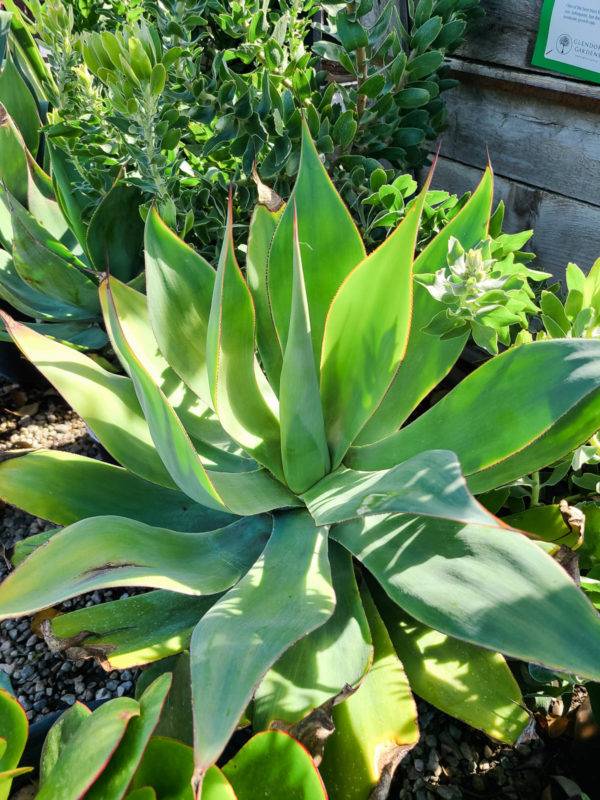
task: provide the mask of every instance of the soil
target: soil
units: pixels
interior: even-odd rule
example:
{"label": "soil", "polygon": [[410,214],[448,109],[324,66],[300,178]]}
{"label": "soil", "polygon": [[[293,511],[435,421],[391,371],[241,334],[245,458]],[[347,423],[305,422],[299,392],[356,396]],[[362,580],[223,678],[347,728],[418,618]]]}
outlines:
{"label": "soil", "polygon": [[[407,754],[397,770],[389,795],[390,800],[466,800],[496,798],[511,800],[561,800],[582,797],[582,790],[593,800],[600,797],[600,783],[596,781],[594,768],[600,754],[600,739],[596,726],[584,736],[578,736],[576,726],[571,725],[557,736],[541,725],[532,726],[531,737],[515,747],[500,744],[419,700],[420,743]],[[39,721],[52,712],[64,710],[78,700],[88,703],[133,693],[138,670],[105,672],[91,660],[70,662],[61,655],[51,653],[42,639],[32,630],[30,617],[0,622],[0,670],[8,674],[14,689],[31,722]],[[0,379],[0,454],[11,449],[37,447],[56,448],[96,458],[102,458],[102,450],[89,434],[83,422],[50,386],[24,388]],[[8,553],[13,542],[55,526],[0,501],[0,544]],[[129,595],[128,589],[92,593],[61,604],[60,610],[69,610]],[[574,699],[575,711],[586,699],[582,690]],[[8,563],[0,559],[0,580],[8,572]]]}

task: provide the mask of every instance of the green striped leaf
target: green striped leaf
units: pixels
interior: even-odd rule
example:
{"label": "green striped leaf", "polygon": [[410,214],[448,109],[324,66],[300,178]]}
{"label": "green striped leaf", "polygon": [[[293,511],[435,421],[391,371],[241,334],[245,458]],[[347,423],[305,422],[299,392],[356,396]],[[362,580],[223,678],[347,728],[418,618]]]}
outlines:
{"label": "green striped leaf", "polygon": [[527,725],[529,720],[518,685],[502,655],[448,636],[424,625],[406,613],[378,587],[374,595],[397,654],[403,665],[413,691],[432,705],[478,729],[495,739],[511,744],[515,743]]}
{"label": "green striped leaf", "polygon": [[272,720],[282,720],[289,724],[297,723],[313,710],[340,693],[346,685],[356,685],[364,675],[370,663],[372,654],[371,636],[360,598],[351,557],[347,551],[334,542],[329,542],[329,557],[336,600],[336,608],[330,619],[291,647],[268,672],[255,693],[252,719],[255,729],[268,729]]}
{"label": "green striped leaf", "polygon": [[196,784],[201,784],[203,775],[219,756],[264,674],[290,646],[303,636],[326,622],[334,612],[335,600],[327,554],[327,540],[324,530],[316,527],[305,510],[277,515],[273,533],[263,554],[240,582],[206,613],[194,631],[190,647],[195,744]]}
{"label": "green striped leaf", "polygon": [[425,187],[402,222],[377,250],[372,253],[349,274],[331,303],[325,324],[321,357],[321,392],[327,437],[334,467],[339,465],[352,442],[380,404],[398,369],[407,345],[411,321],[412,297],[412,262],[421,213],[429,183]]}
{"label": "green striped leaf", "polygon": [[280,391],[281,446],[283,465],[286,482],[294,492],[301,493],[311,486],[328,472],[331,465],[325,432],[319,385],[313,355],[309,312],[298,239],[297,220],[295,216],[294,221],[294,242],[292,303],[289,329],[281,373]]}
{"label": "green striped leaf", "polygon": [[[248,518],[216,531],[196,533],[183,533],[155,527],[118,517],[109,516],[93,518],[75,523],[54,536],[42,547],[36,549],[0,586],[0,618],[23,616],[88,591],[117,586],[140,586],[167,590],[192,595],[213,594],[229,587],[243,575],[259,556],[271,531],[271,521],[268,516]],[[44,582],[39,581],[40,569],[44,575]]]}
{"label": "green striped leaf", "polygon": [[[422,285],[414,282],[412,317],[408,344],[401,364],[393,382],[374,415],[367,423],[357,438],[356,443],[361,445],[377,441],[397,430],[423,398],[429,393],[450,370],[464,348],[468,334],[452,339],[443,340],[422,331],[440,309],[440,305]],[[478,187],[463,209],[445,226],[435,238],[415,260],[413,267],[413,274],[433,273],[447,264],[449,237],[457,237],[466,251],[487,236],[493,193],[493,173],[487,169]]]}
{"label": "green striped leaf", "polygon": [[361,472],[340,468],[327,476],[308,491],[302,497],[315,521],[319,525],[336,523],[355,518],[392,512],[409,513],[468,522],[503,525],[472,497],[461,471],[461,466],[455,454],[449,451],[433,450],[419,454],[391,469],[375,472]]}
{"label": "green striped leaf", "polygon": [[283,480],[279,422],[260,389],[256,374],[254,349],[255,339],[255,314],[252,298],[235,257],[232,227],[232,211],[230,198],[227,233],[222,249],[215,282],[206,342],[207,366],[213,404],[224,430],[254,458],[269,469],[277,477]]}
{"label": "green striped leaf", "polygon": [[145,243],[146,273],[148,304],[152,326],[161,351],[174,370],[204,403],[212,406],[212,402],[206,366],[206,337],[215,279],[215,270],[167,227],[153,207],[146,220]]}
{"label": "green striped leaf", "polygon": [[558,460],[592,435],[597,428],[600,409],[600,342],[580,339],[563,339],[530,343],[513,348],[483,364],[430,409],[401,431],[374,445],[354,449],[346,460],[347,465],[357,469],[379,469],[392,466],[399,461],[431,447],[447,448],[457,454],[471,491],[480,493],[509,482]]}
{"label": "green striped leaf", "polygon": [[597,680],[600,676],[600,619],[591,604],[557,563],[521,533],[492,526],[408,515],[369,517],[335,526],[329,534],[353,553],[374,576],[394,601],[409,614],[424,624],[450,636],[515,657]]}
{"label": "green striped leaf", "polygon": [[86,518],[110,514],[162,527],[167,527],[181,531],[195,531],[213,530],[235,521],[235,517],[230,514],[204,507],[193,502],[182,492],[148,482],[120,467],[93,459],[63,451],[38,450],[0,463],[0,495],[5,501],[16,505],[34,515],[64,526]]}
{"label": "green striped leaf", "polygon": [[332,300],[345,278],[365,256],[364,245],[349,213],[334,187],[319,157],[305,121],[303,131],[299,171],[291,197],[284,211],[274,237],[268,261],[267,284],[272,317],[282,348],[286,347],[292,297],[293,269],[293,210],[295,201],[298,217],[298,232],[310,317],[314,359],[318,370],[320,363],[321,347],[326,316]]}
{"label": "green striped leaf", "polygon": [[283,211],[272,212],[262,205],[257,205],[254,210],[250,224],[246,260],[246,278],[254,301],[256,312],[256,334],[258,348],[265,371],[272,386],[277,388],[282,365],[282,350],[274,325],[271,313],[267,288],[267,266],[273,238]]}
{"label": "green striped leaf", "polygon": [[[193,630],[199,620],[219,598],[220,594],[195,597],[167,591],[157,590],[115,601],[107,602],[59,615],[51,620],[52,633],[56,640],[55,645],[61,649],[76,646],[78,658],[89,657],[94,658],[108,670],[127,669],[156,661],[180,652],[188,647]],[[71,640],[83,631],[94,632],[74,646]]]}
{"label": "green striped leaf", "polygon": [[210,508],[222,508],[223,504],[185,430],[161,389],[156,385],[147,371],[139,360],[125,336],[118,317],[110,288],[110,279],[106,279],[100,286],[100,297],[107,329],[117,356],[132,380],[135,391],[149,428],[155,447],[169,474],[180,489],[195,501]]}

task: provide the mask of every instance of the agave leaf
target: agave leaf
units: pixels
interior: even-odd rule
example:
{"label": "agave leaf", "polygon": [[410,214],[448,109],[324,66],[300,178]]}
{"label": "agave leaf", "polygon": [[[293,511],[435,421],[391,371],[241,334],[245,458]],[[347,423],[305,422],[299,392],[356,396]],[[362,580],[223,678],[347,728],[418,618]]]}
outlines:
{"label": "agave leaf", "polygon": [[[422,331],[440,308],[440,303],[421,285],[414,282],[412,318],[409,338],[404,357],[394,380],[376,412],[367,423],[357,438],[356,443],[361,445],[377,441],[389,435],[399,428],[418,404],[452,368],[466,344],[468,333],[452,339],[440,339]],[[477,189],[464,207],[440,232],[415,260],[413,267],[413,274],[433,273],[447,264],[448,242],[452,236],[458,239],[465,250],[473,247],[487,236],[493,193],[493,177],[491,169],[487,169]]]}
{"label": "agave leaf", "polygon": [[498,525],[503,525],[474,499],[468,489],[461,471],[461,466],[455,454],[445,450],[432,450],[418,454],[390,469],[374,472],[358,472],[344,468],[340,468],[327,476],[302,496],[317,525],[330,524],[368,515],[397,512]]}
{"label": "agave leaf", "polygon": [[522,533],[492,526],[401,514],[346,522],[332,528],[330,535],[346,547],[361,561],[398,605],[419,621],[450,636],[515,657],[597,680],[600,675],[600,620],[593,607],[558,564]]}
{"label": "agave leaf", "polygon": [[[223,773],[229,780],[239,800],[255,800],[258,794],[265,800],[280,800],[280,798],[303,798],[303,800],[327,800],[326,791],[318,771],[310,755],[305,748],[289,735],[280,731],[266,731],[253,736],[223,768]],[[203,786],[202,799],[206,794]]]}
{"label": "agave leaf", "polygon": [[61,715],[51,727],[43,744],[40,761],[40,786],[44,784],[52,770],[57,764],[64,749],[80,727],[81,723],[92,714],[91,710],[81,702],[77,701]]}
{"label": "agave leaf", "polygon": [[267,467],[278,479],[283,479],[279,422],[259,388],[255,371],[255,313],[252,298],[235,257],[232,227],[232,202],[230,196],[227,229],[221,253],[215,282],[207,333],[206,347],[207,367],[213,405],[224,429],[237,442],[256,460]]}
{"label": "agave leaf", "polygon": [[152,787],[146,786],[138,789],[135,789],[127,794],[126,796],[128,800],[157,800],[157,796],[155,791]]}
{"label": "agave leaf", "polygon": [[82,418],[113,457],[137,475],[155,483],[172,488],[176,485],[165,468],[155,448],[132,383],[128,378],[108,372],[90,358],[65,345],[53,341],[35,332],[4,314],[0,314],[12,338],[22,351],[57,389]]}
{"label": "agave leaf", "polygon": [[145,235],[146,274],[149,311],[153,329],[161,351],[174,370],[203,402],[212,406],[212,402],[206,366],[206,337],[215,278],[215,270],[164,224],[153,208],[147,217]]}
{"label": "agave leaf", "polygon": [[502,655],[450,637],[420,623],[400,608],[378,586],[374,591],[374,597],[396,651],[403,665],[413,691],[432,705],[501,741],[511,744],[515,743],[529,722],[519,687]]}
{"label": "agave leaf", "polygon": [[[264,674],[294,642],[326,622],[334,611],[335,599],[327,556],[327,540],[324,530],[316,527],[306,511],[294,511],[276,516],[273,532],[265,551],[243,579],[206,613],[194,631],[190,647],[195,745],[196,783],[201,783],[203,775],[219,756]],[[274,615],[273,599],[277,597],[277,607]]]}
{"label": "agave leaf", "polygon": [[[196,533],[183,533],[155,527],[118,517],[109,516],[89,519],[75,523],[54,536],[43,546],[35,550],[0,586],[0,617],[23,616],[88,591],[116,586],[142,586],[168,590],[190,595],[213,594],[231,586],[246,572],[260,554],[271,531],[271,521],[269,516],[246,518],[216,531]],[[44,583],[39,582],[40,568],[44,570]]]}
{"label": "agave leaf", "polygon": [[143,196],[138,188],[121,183],[118,178],[96,207],[88,226],[86,240],[86,248],[94,267],[100,271],[109,270],[111,275],[125,282],[132,280],[143,270],[144,262],[143,254],[144,224],[139,213],[139,208],[143,201]]}
{"label": "agave leaf", "polygon": [[287,483],[294,492],[301,493],[311,486],[328,472],[331,465],[325,432],[322,407],[318,379],[313,356],[309,313],[297,232],[297,220],[295,216],[294,221],[294,240],[292,302],[289,332],[281,372],[280,391],[281,448],[284,471]]}
{"label": "agave leaf", "polygon": [[96,284],[80,270],[86,266],[78,259],[33,217],[15,198],[9,197],[13,229],[13,257],[15,268],[23,280],[49,297],[61,303],[67,303],[85,309],[88,313],[89,318],[95,318],[99,310]]}
{"label": "agave leaf", "polygon": [[27,741],[28,733],[28,723],[26,714],[23,708],[13,695],[4,689],[0,689],[0,728],[4,742],[4,750],[0,756],[0,773],[9,773],[5,775],[0,774],[0,800],[7,800],[9,795],[12,782],[13,772],[17,768]]}
{"label": "agave leaf", "polygon": [[4,188],[23,205],[27,205],[27,189],[29,181],[29,174],[25,144],[20,132],[4,105],[0,101],[0,177]]}
{"label": "agave leaf", "polygon": [[50,70],[40,53],[38,48],[20,9],[13,0],[5,0],[3,7],[12,13],[11,28],[13,45],[16,51],[22,58],[28,68],[29,76],[35,84],[38,96],[43,97],[45,93],[42,85],[50,86],[56,93],[58,91]]}
{"label": "agave leaf", "polygon": [[158,723],[172,680],[170,673],[166,673],[157,678],[145,691],[139,699],[140,714],[131,720],[116,750],[112,755],[106,767],[86,793],[86,800],[120,800],[124,795],[140,762],[152,734]]}
{"label": "agave leaf", "polygon": [[37,108],[37,104],[15,65],[11,53],[7,50],[4,66],[0,74],[0,100],[16,124],[22,136],[29,151],[33,154],[37,153],[39,141],[40,121]]}
{"label": "agave leaf", "polygon": [[136,700],[156,678],[165,673],[172,674],[173,682],[158,725],[155,730],[155,735],[172,738],[191,746],[193,742],[192,707],[190,673],[190,659],[189,652],[181,652],[160,660],[143,670],[135,685]]}
{"label": "agave leaf", "polygon": [[83,251],[85,252],[87,228],[83,221],[83,213],[89,201],[83,192],[77,190],[75,186],[76,179],[74,174],[75,170],[65,151],[46,140],[45,144],[51,164],[51,168],[54,192],[58,203],[62,210],[64,217],[77,239]]}
{"label": "agave leaf", "polygon": [[328,442],[334,467],[339,465],[352,442],[379,405],[394,378],[407,346],[411,321],[412,297],[412,260],[421,213],[429,185],[429,180],[409,212],[394,232],[347,276],[333,299],[326,318],[321,356],[321,391]]}
{"label": "agave leaf", "polygon": [[60,753],[60,757],[48,775],[36,796],[36,800],[55,800],[59,797],[63,800],[76,800],[82,796],[101,772],[124,735],[130,720],[140,715],[140,706],[134,699],[124,697],[115,699],[99,708],[81,722],[75,734]]}
{"label": "agave leaf", "polygon": [[287,651],[268,672],[255,693],[253,711],[253,722],[255,729],[268,729],[272,720],[282,720],[290,725],[296,723],[313,710],[340,693],[346,685],[357,685],[370,663],[372,650],[369,628],[360,599],[351,558],[347,552],[335,542],[330,542],[329,553],[333,586],[337,600],[334,613],[326,623],[304,637]]}
{"label": "agave leaf", "polygon": [[385,627],[365,586],[362,586],[361,593],[374,644],[373,664],[355,694],[333,708],[334,733],[327,740],[323,761],[320,768],[326,783],[330,800],[364,800],[386,772],[390,777],[401,755],[418,741],[417,709],[406,674],[395,652]]}
{"label": "agave leaf", "polygon": [[264,468],[256,471],[240,473],[210,472],[210,477],[214,486],[224,501],[231,513],[246,516],[257,514],[272,510],[298,506],[302,505],[301,501],[279,482]]}
{"label": "agave leaf", "polygon": [[100,286],[100,297],[107,328],[114,349],[132,381],[157,451],[170,475],[179,488],[195,501],[210,508],[222,508],[223,504],[185,430],[161,389],[154,382],[135,354],[125,336],[116,312],[114,301],[110,289],[110,280],[106,279]]}
{"label": "agave leaf", "polygon": [[67,452],[38,450],[0,463],[1,495],[5,501],[15,504],[33,514],[61,525],[68,525],[86,518],[111,514],[160,527],[168,527],[176,530],[198,532],[223,527],[236,519],[233,515],[210,509],[194,503],[181,492],[150,483],[120,467]]}
{"label": "agave leaf", "polygon": [[263,205],[257,205],[254,210],[250,224],[246,261],[246,276],[249,288],[252,294],[256,311],[256,334],[258,348],[265,371],[272,386],[278,387],[282,364],[282,349],[274,325],[271,313],[267,288],[267,265],[272,242],[278,224],[283,213],[283,208],[276,212],[270,211]]}
{"label": "agave leaf", "polygon": [[407,427],[378,443],[353,450],[345,462],[355,469],[381,469],[430,447],[448,448],[457,454],[471,490],[478,493],[494,488],[552,463],[572,450],[573,446],[588,439],[597,428],[600,403],[600,342],[581,338],[534,342],[513,348],[483,364],[436,404]]}
{"label": "agave leaf", "polygon": [[299,171],[291,197],[284,211],[273,240],[268,262],[267,285],[272,317],[282,348],[286,347],[291,305],[293,276],[292,265],[294,236],[293,229],[293,211],[295,203],[298,215],[298,235],[310,315],[314,358],[318,371],[326,316],[333,297],[348,274],[366,255],[363,243],[348,211],[334,187],[319,157],[304,120]]}

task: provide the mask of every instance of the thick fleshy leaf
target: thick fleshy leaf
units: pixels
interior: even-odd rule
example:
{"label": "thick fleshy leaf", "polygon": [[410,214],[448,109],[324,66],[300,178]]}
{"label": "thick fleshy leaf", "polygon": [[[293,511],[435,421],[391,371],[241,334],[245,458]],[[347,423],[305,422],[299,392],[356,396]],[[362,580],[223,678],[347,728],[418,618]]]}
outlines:
{"label": "thick fleshy leaf", "polygon": [[190,657],[189,652],[181,652],[156,662],[142,671],[136,683],[135,690],[136,700],[155,679],[165,673],[170,673],[173,679],[172,686],[164,706],[159,723],[155,731],[155,735],[175,739],[192,747],[193,742],[192,705],[190,671]]}
{"label": "thick fleshy leaf", "polygon": [[37,152],[41,125],[35,100],[15,65],[9,49],[0,75],[0,100],[17,125],[29,151],[35,155]]}
{"label": "thick fleshy leaf", "polygon": [[154,208],[147,217],[145,235],[145,251],[148,304],[153,329],[162,353],[175,371],[203,402],[212,404],[206,364],[206,336],[216,272],[201,256],[196,253],[165,225]]}
{"label": "thick fleshy leaf", "polygon": [[131,720],[119,745],[105,768],[85,795],[86,800],[120,800],[124,795],[142,758],[147,745],[159,720],[167,694],[171,686],[171,676],[167,673],[156,679],[145,691],[139,699],[140,714]]}
{"label": "thick fleshy leaf", "polygon": [[521,533],[496,527],[406,515],[391,515],[347,522],[332,528],[330,535],[345,546],[365,565],[395,602],[417,620],[450,636],[515,657],[597,680],[600,676],[600,620],[594,608],[557,563]]}
{"label": "thick fleshy leaf", "polygon": [[[42,547],[35,550],[0,586],[0,618],[23,616],[88,591],[115,586],[141,586],[169,590],[191,595],[211,594],[224,590],[240,579],[260,554],[271,530],[271,519],[265,516],[244,519],[216,531],[197,533],[183,533],[151,526],[118,517],[98,517],[75,523],[54,536]],[[43,583],[38,580],[41,569],[45,577]]]}
{"label": "thick fleshy leaf", "polygon": [[[558,505],[549,505],[547,506],[533,506],[522,512],[516,513],[503,518],[504,522],[511,527],[527,532],[544,541],[553,542],[573,548],[578,544],[579,532],[575,532],[568,524],[561,513]],[[586,513],[585,532],[589,532],[588,516]],[[578,549],[581,557],[582,550]],[[584,538],[584,549],[586,543]]]}
{"label": "thick fleshy leaf", "polygon": [[278,479],[283,479],[279,422],[260,390],[255,370],[255,312],[251,295],[235,258],[232,228],[232,210],[230,201],[227,231],[221,253],[215,282],[207,333],[206,347],[207,367],[213,405],[224,429],[237,442],[254,458],[269,469]]}
{"label": "thick fleshy leaf", "polygon": [[333,709],[334,732],[327,741],[321,769],[327,788],[330,800],[364,800],[386,772],[392,774],[400,755],[418,741],[417,709],[406,674],[395,652],[385,627],[367,590],[364,586],[361,592],[374,644],[374,656],[372,666],[356,692]]}
{"label": "thick fleshy leaf", "polygon": [[235,521],[235,516],[198,505],[181,492],[150,483],[117,466],[67,452],[40,450],[0,462],[0,495],[4,500],[20,507],[34,515],[64,526],[86,518],[110,514],[180,531],[194,531],[213,530]]}
{"label": "thick fleshy leaf", "polygon": [[324,530],[316,527],[306,511],[295,511],[276,516],[272,536],[263,554],[241,581],[210,609],[195,629],[190,646],[195,742],[196,783],[201,783],[203,774],[218,758],[263,676],[279,657],[300,638],[325,623],[334,611],[335,601],[327,555],[327,540]]}
{"label": "thick fleshy leaf", "polygon": [[403,665],[413,691],[432,705],[501,741],[513,745],[525,728],[529,720],[518,685],[503,657],[499,654],[452,638],[420,623],[404,611],[380,589],[374,596],[397,654]]}
{"label": "thick fleshy leaf", "polygon": [[223,767],[223,772],[230,782],[239,800],[254,800],[258,797],[265,800],[327,800],[327,795],[319,773],[310,755],[302,745],[289,735],[280,731],[266,731],[255,736]]}
{"label": "thick fleshy leaf", "polygon": [[281,451],[286,482],[296,494],[305,491],[329,471],[331,464],[325,432],[319,384],[313,356],[309,312],[304,281],[297,228],[297,219],[294,217],[294,243],[292,301],[289,331],[281,370],[280,389]]}
{"label": "thick fleshy leaf", "polygon": [[352,442],[378,407],[395,376],[407,346],[411,322],[412,298],[412,262],[421,213],[429,181],[404,219],[387,239],[348,275],[333,299],[326,318],[321,356],[321,392],[327,437],[334,468],[338,465]]}
{"label": "thick fleshy leaf", "polygon": [[45,146],[50,160],[54,193],[65,218],[83,250],[85,251],[87,228],[83,220],[84,212],[89,203],[88,197],[74,186],[78,181],[75,167],[65,151],[46,140]]}
{"label": "thick fleshy leaf", "polygon": [[[13,695],[4,689],[0,687],[0,734],[4,742],[4,750],[0,755],[0,773],[11,773],[17,768],[27,741],[28,733],[28,720],[24,709]],[[0,800],[5,800],[9,797],[12,781],[11,774],[4,776],[0,775]]]}
{"label": "thick fleshy leaf", "polygon": [[176,488],[156,451],[132,384],[128,378],[108,372],[91,359],[72,348],[53,341],[31,330],[26,326],[1,314],[7,329],[21,350],[57,389],[85,422],[112,456],[131,471],[152,482]]}
{"label": "thick fleshy leaf", "polygon": [[139,213],[139,208],[143,200],[143,195],[136,187],[125,185],[117,180],[95,209],[87,230],[87,250],[95,268],[100,271],[110,271],[110,274],[127,283],[142,272],[144,265],[143,253],[144,225]]}
{"label": "thick fleshy leaf", "polygon": [[[177,653],[188,647],[193,630],[199,620],[219,598],[220,594],[196,597],[158,590],[120,600],[99,604],[57,616],[51,620],[52,633],[61,649],[75,646],[79,658],[92,657],[109,669],[126,669],[162,659]],[[83,631],[94,632],[74,644],[72,639]]]}
{"label": "thick fleshy leaf", "polygon": [[274,235],[284,209],[275,212],[269,211],[265,206],[260,204],[255,207],[250,224],[246,260],[246,278],[254,301],[256,312],[256,336],[259,353],[267,376],[272,386],[277,388],[282,365],[282,350],[272,318],[267,288],[267,264]]}
{"label": "thick fleshy leaf", "polygon": [[[411,327],[408,343],[403,360],[393,382],[374,415],[367,423],[357,438],[357,444],[368,444],[389,435],[399,428],[418,404],[439,382],[449,371],[463,350],[468,334],[452,339],[443,340],[422,331],[441,307],[423,285],[414,283]],[[472,248],[487,236],[493,191],[493,173],[487,169],[477,189],[464,207],[441,231],[416,259],[413,265],[413,274],[433,273],[447,264],[449,237],[457,237],[465,250]]]}
{"label": "thick fleshy leaf", "polygon": [[132,381],[157,451],[173,480],[180,489],[195,501],[211,508],[222,508],[223,504],[185,430],[176,414],[168,402],[163,392],[155,383],[136,355],[125,336],[116,312],[115,304],[110,291],[110,280],[104,280],[100,287],[100,297],[108,333],[116,353]]}
{"label": "thick fleshy leaf", "polygon": [[441,450],[431,450],[415,456],[388,470],[373,472],[357,472],[342,467],[327,476],[302,496],[317,525],[330,524],[364,516],[392,512],[409,513],[462,521],[501,525],[469,492],[458,460],[453,452]]}
{"label": "thick fleshy leaf", "polygon": [[29,76],[36,88],[40,97],[45,95],[41,85],[45,84],[57,92],[57,88],[51,72],[40,52],[37,44],[30,30],[30,24],[26,22],[18,5],[12,0],[4,0],[3,5],[6,10],[11,12],[11,31],[13,47],[27,67]]}
{"label": "thick fleshy leaf", "polygon": [[141,787],[130,792],[125,796],[130,800],[157,800],[157,796],[156,793],[152,787]]}
{"label": "thick fleshy leaf", "polygon": [[356,469],[380,469],[389,467],[430,447],[450,449],[457,454],[471,490],[479,494],[530,473],[559,459],[591,436],[596,431],[600,409],[600,341],[579,339],[563,339],[530,343],[509,350],[483,364],[430,409],[401,431],[373,445],[352,449],[345,463]]}
{"label": "thick fleshy leaf", "polygon": [[99,707],[96,711],[81,722],[73,736],[60,753],[60,757],[44,782],[36,796],[37,800],[78,800],[90,786],[103,769],[121,740],[131,719],[140,715],[140,706],[134,699],[124,697],[116,699]]}
{"label": "thick fleshy leaf", "polygon": [[298,234],[311,322],[311,331],[315,364],[319,370],[322,340],[326,316],[332,300],[345,278],[366,255],[361,238],[348,211],[334,187],[320,159],[309,133],[307,123],[303,122],[302,144],[299,170],[292,195],[284,211],[274,237],[268,261],[267,283],[271,314],[283,349],[287,342],[292,295],[293,223],[294,203],[298,213]]}
{"label": "thick fleshy leaf", "polygon": [[17,126],[9,114],[5,106],[0,101],[0,178],[4,189],[26,207],[27,201],[27,191],[29,176],[25,145],[24,141]]}
{"label": "thick fleshy leaf", "polygon": [[61,715],[51,727],[44,741],[40,761],[40,785],[42,786],[59,760],[63,750],[74,736],[82,723],[86,719],[92,714],[91,710],[81,702],[77,701]]}
{"label": "thick fleshy leaf", "polygon": [[99,307],[96,284],[82,270],[86,266],[78,259],[47,230],[14,198],[9,198],[13,230],[13,259],[16,271],[24,281],[53,300],[80,308],[87,313],[88,319],[94,319],[99,312]]}
{"label": "thick fleshy leaf", "polygon": [[268,672],[255,693],[253,712],[253,723],[256,730],[267,729],[273,720],[282,720],[289,724],[296,723],[313,710],[341,692],[346,685],[357,685],[370,663],[372,649],[369,629],[357,588],[352,561],[348,553],[335,542],[330,542],[329,553],[333,586],[337,600],[334,613],[326,623],[303,638],[289,649]]}

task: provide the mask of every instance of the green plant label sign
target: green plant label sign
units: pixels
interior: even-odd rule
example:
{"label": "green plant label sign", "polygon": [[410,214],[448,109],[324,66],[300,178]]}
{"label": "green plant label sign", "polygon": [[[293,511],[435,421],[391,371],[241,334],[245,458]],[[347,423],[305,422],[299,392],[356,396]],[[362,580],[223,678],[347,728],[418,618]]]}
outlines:
{"label": "green plant label sign", "polygon": [[539,30],[532,61],[533,65],[557,71],[567,75],[600,84],[600,0],[582,0],[578,3],[573,0],[544,0],[541,14]]}

